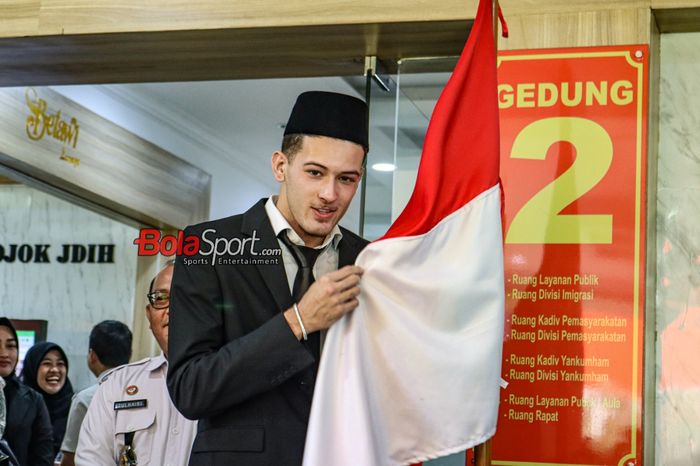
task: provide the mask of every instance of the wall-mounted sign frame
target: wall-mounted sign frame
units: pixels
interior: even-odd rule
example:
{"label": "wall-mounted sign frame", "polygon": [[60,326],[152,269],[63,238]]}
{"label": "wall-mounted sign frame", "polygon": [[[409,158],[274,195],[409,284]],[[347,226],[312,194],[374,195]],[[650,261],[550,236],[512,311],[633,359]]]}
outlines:
{"label": "wall-mounted sign frame", "polygon": [[502,178],[505,191],[505,249],[507,298],[503,377],[509,384],[502,392],[499,424],[493,447],[493,465],[542,466],[603,465],[636,466],[642,465],[642,408],[645,271],[645,223],[648,62],[649,49],[644,45],[503,52],[499,56],[499,104],[501,111]]}

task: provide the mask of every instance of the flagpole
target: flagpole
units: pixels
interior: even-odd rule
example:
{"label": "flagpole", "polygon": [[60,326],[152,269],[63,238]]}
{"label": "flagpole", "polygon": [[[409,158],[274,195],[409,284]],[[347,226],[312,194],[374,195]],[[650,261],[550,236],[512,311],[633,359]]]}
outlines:
{"label": "flagpole", "polygon": [[[492,439],[488,439],[487,441],[474,447],[474,462],[476,466],[491,466],[492,454]],[[498,25],[499,17],[498,13],[499,7],[498,0],[492,0],[492,24],[494,39],[495,53],[498,54]]]}

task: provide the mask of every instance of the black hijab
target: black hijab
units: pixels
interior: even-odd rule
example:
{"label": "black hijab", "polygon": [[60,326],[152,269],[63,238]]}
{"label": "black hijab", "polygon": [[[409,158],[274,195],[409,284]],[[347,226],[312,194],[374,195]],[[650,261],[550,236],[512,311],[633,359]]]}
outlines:
{"label": "black hijab", "polygon": [[[53,429],[54,447],[54,453],[58,453],[65,433],[68,415],[73,393],[72,385],[67,375],[68,371],[68,359],[62,348],[57,344],[50,342],[40,342],[31,347],[26,354],[22,374],[22,381],[28,386],[35,390],[43,396],[48,409]],[[61,355],[66,364],[66,381],[62,388],[55,394],[49,394],[42,390],[37,381],[37,375],[39,367],[46,354],[52,350],[57,350]]]}

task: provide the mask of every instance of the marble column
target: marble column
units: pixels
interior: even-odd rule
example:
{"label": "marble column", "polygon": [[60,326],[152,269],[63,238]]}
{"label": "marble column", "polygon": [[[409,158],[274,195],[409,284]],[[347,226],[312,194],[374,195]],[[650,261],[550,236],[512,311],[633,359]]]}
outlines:
{"label": "marble column", "polygon": [[[61,345],[69,359],[69,376],[76,391],[95,381],[86,364],[89,333],[95,324],[106,319],[120,320],[132,328],[136,269],[136,249],[132,242],[138,235],[138,230],[106,217],[21,184],[0,184],[0,243],[6,255],[11,253],[11,245],[31,245],[33,259],[23,262],[17,258],[12,262],[0,260],[0,314],[15,319],[44,319],[48,321],[48,340]],[[81,245],[98,244],[113,244],[113,263],[60,262],[64,245]],[[36,254],[35,245],[48,245],[44,254]]]}
{"label": "marble column", "polygon": [[656,464],[666,466],[684,466],[700,464],[700,178],[700,34],[696,33],[662,34],[661,48],[660,142],[659,147],[657,205],[657,334],[656,351],[657,373],[656,443]]}

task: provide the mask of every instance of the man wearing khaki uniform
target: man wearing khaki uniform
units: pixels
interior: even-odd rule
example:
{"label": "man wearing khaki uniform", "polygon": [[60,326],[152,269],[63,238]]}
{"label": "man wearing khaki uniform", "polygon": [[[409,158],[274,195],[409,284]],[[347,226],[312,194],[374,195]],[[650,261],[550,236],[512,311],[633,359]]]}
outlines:
{"label": "man wearing khaki uniform", "polygon": [[183,466],[187,464],[191,448],[196,432],[196,422],[185,419],[172,404],[166,385],[169,306],[169,295],[173,269],[171,262],[154,279],[148,296],[147,315],[151,329],[163,352],[160,356],[146,359],[114,369],[101,379],[100,385],[91,403],[81,428],[76,458],[76,466],[114,465],[137,466]]}

